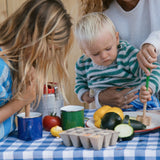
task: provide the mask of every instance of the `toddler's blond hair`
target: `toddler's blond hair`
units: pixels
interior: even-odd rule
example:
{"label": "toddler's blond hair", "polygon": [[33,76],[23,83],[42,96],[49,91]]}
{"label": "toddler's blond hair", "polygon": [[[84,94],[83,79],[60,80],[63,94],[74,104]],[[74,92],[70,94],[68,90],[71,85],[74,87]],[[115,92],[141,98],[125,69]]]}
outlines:
{"label": "toddler's blond hair", "polygon": [[104,27],[108,28],[108,29],[112,34],[114,37],[116,33],[116,31],[115,27],[112,21],[106,16],[102,13],[98,12],[92,12],[94,13],[89,13],[83,16],[77,23],[75,27],[75,36],[78,41],[79,44],[81,45],[82,42],[86,42],[86,43],[91,45],[92,43]]}

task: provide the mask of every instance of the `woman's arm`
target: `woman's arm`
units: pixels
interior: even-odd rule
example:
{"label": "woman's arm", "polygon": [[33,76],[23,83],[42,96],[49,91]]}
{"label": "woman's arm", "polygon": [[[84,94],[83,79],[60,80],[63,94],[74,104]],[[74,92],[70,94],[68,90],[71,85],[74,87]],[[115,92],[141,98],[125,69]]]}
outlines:
{"label": "woman's arm", "polygon": [[0,123],[1,123],[11,116],[12,115],[19,111],[21,109],[28,104],[32,103],[36,96],[35,86],[30,85],[27,89],[23,92],[22,99],[18,99],[16,98],[11,100],[7,103],[4,106],[0,107]]}
{"label": "woman's arm", "polygon": [[160,30],[156,31],[155,31],[150,34],[147,39],[143,42],[141,46],[143,46],[145,44],[152,44],[155,48],[155,52],[158,54],[160,54]]}
{"label": "woman's arm", "polygon": [[33,67],[29,74],[28,72],[29,83],[26,84],[26,90],[25,87],[21,94],[21,97],[17,98],[16,97],[12,99],[7,103],[4,105],[0,107],[0,123],[1,123],[17,112],[25,106],[33,102],[36,98],[36,75],[34,70]]}

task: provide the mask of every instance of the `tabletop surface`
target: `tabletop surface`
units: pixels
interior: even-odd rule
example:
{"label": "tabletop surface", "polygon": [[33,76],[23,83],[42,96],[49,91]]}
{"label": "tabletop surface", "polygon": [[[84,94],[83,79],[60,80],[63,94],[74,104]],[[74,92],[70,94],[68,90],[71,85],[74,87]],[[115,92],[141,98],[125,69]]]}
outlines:
{"label": "tabletop surface", "polygon": [[[69,160],[73,159],[82,160],[80,159],[87,160],[97,159],[114,160],[132,160],[136,159],[141,160],[155,160],[160,159],[160,133],[158,129],[151,132],[143,134],[136,134],[134,138],[130,141],[117,142],[117,144],[113,146],[109,146],[100,150],[94,150],[93,148],[87,149],[81,148],[83,147],[78,148],[72,147],[74,146],[68,147],[64,146],[61,138],[54,138],[48,131],[43,131],[43,138],[33,141],[22,141],[17,138],[17,132],[15,132],[8,137],[4,141],[0,142],[0,160],[4,159],[8,160],[15,159],[19,160],[24,159],[28,160],[33,159],[42,159],[49,160],[54,159],[58,160],[62,159]],[[90,118],[93,117],[94,109],[90,110],[85,110],[84,112],[86,117]]]}

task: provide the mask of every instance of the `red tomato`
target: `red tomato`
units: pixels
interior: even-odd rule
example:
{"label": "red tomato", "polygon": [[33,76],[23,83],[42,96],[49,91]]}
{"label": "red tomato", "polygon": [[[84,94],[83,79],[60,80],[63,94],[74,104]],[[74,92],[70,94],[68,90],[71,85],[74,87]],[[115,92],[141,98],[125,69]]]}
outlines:
{"label": "red tomato", "polygon": [[57,125],[57,126],[61,126],[61,121],[60,117],[56,116],[57,115],[51,116],[53,115],[48,115],[44,117],[43,120],[43,127],[46,131],[50,131],[51,128]]}

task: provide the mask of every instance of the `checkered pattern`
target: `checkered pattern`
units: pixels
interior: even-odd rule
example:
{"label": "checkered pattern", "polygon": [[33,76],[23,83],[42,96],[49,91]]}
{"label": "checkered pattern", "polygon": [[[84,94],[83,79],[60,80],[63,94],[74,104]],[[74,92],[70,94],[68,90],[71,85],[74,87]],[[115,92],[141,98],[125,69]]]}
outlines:
{"label": "checkered pattern", "polygon": [[[23,159],[28,160],[35,159],[42,160],[40,159],[51,160],[51,159],[58,160],[62,159],[69,160],[73,160],[71,159],[80,160],[102,160],[100,159],[109,160],[156,160],[160,159],[160,134],[159,130],[156,130],[156,131],[144,134],[138,135],[137,135],[130,141],[119,142],[114,146],[110,146],[107,148],[102,148],[102,149],[98,151],[91,149],[93,148],[87,149],[81,148],[67,147],[62,144],[62,139],[60,138],[56,138],[52,137],[50,133],[45,131],[43,133],[43,138],[38,140],[32,141],[24,141],[17,139],[17,132],[15,132],[6,139],[4,141],[0,142],[0,159],[13,160],[11,159],[21,160]],[[92,117],[95,110],[85,110],[85,116],[90,118],[91,117]]]}

